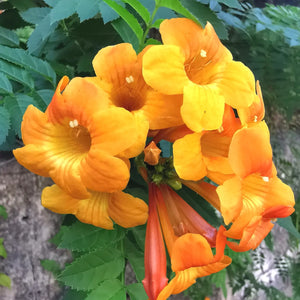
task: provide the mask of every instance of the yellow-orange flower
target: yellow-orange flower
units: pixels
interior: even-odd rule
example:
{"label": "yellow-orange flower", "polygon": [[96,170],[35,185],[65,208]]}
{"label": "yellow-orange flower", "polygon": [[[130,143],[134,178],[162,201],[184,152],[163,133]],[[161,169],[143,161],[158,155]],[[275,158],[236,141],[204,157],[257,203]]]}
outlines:
{"label": "yellow-orange flower", "polygon": [[183,123],[180,113],[180,108],[182,104],[182,96],[176,95],[165,95],[157,91],[153,90],[150,86],[146,84],[142,75],[142,58],[145,52],[147,52],[147,48],[137,55],[130,44],[125,43],[106,47],[98,52],[93,61],[93,66],[96,74],[96,78],[89,78],[98,84],[108,93],[110,105],[124,108],[140,118],[144,118],[148,120],[150,125],[150,129],[159,129],[179,125]]}
{"label": "yellow-orange flower", "polygon": [[14,154],[19,163],[38,175],[51,177],[55,183],[73,197],[86,199],[91,196],[88,189],[101,192],[116,192],[125,188],[129,179],[129,158],[137,155],[144,149],[145,139],[140,138],[139,133],[140,127],[133,115],[123,108],[109,107],[106,93],[92,83],[82,78],[74,78],[68,85],[69,79],[65,76],[60,82],[50,104],[45,113],[30,105],[24,115],[21,130],[25,146],[14,150]]}
{"label": "yellow-orange flower", "polygon": [[212,26],[208,23],[204,30],[191,20],[176,18],[178,19],[165,20],[161,23],[160,30],[161,35],[164,45],[157,45],[152,47],[144,54],[143,61],[143,74],[146,82],[155,89],[163,93],[170,95],[183,94],[183,104],[181,108],[181,115],[186,125],[195,132],[217,129],[221,126],[224,110],[225,102],[235,108],[246,107],[250,106],[255,99],[255,84],[254,77],[251,71],[241,63],[232,61],[232,55],[222,44],[218,38]]}
{"label": "yellow-orange flower", "polygon": [[90,197],[83,199],[78,199],[71,196],[61,189],[56,185],[44,188],[42,195],[42,205],[54,212],[62,214],[73,214],[82,222],[106,229],[113,229],[113,221],[119,225],[126,228],[141,225],[147,221],[148,213],[148,209],[147,205],[144,201],[129,194],[119,191],[110,193],[90,191]]}

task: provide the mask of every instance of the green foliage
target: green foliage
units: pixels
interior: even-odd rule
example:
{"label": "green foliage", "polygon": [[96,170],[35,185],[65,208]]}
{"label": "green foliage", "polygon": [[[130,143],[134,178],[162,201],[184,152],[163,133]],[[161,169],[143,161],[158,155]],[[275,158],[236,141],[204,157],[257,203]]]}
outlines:
{"label": "green foliage", "polygon": [[7,219],[8,215],[6,209],[3,205],[0,205],[0,216],[4,218],[5,219]]}
{"label": "green foliage", "polygon": [[10,277],[9,277],[5,274],[4,273],[0,273],[0,286],[9,287],[11,287],[11,281]]}

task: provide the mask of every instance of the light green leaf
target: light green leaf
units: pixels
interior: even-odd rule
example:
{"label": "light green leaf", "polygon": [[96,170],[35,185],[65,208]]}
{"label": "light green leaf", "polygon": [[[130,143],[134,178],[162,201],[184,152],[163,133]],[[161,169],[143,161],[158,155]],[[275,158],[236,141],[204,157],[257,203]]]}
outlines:
{"label": "light green leaf", "polygon": [[53,8],[50,13],[50,26],[58,21],[59,21],[69,17],[75,13],[78,1],[76,0],[71,1],[69,0],[59,0]]}
{"label": "light green leaf", "polygon": [[0,205],[0,216],[1,216],[5,219],[7,219],[8,215],[6,209],[3,205]]}
{"label": "light green leaf", "polygon": [[127,291],[129,295],[131,300],[147,300],[148,298],[148,297],[145,291],[142,283],[135,283],[127,286]]}
{"label": "light green leaf", "polygon": [[80,19],[80,22],[82,22],[95,16],[100,11],[99,2],[101,1],[97,0],[79,0],[76,9],[76,11]]}
{"label": "light green leaf", "polygon": [[222,3],[229,7],[233,8],[242,9],[242,7],[239,2],[238,0],[216,0],[220,3]]}
{"label": "light green leaf", "polygon": [[101,299],[110,300],[126,300],[126,293],[125,288],[121,282],[117,279],[110,279],[112,280],[107,280],[102,283],[95,289],[89,294],[85,300],[97,300]]}
{"label": "light green leaf", "polygon": [[3,256],[1,257],[6,258],[7,257],[7,253],[4,247],[3,242],[4,239],[2,238],[0,238],[0,256]]}
{"label": "light green leaf", "polygon": [[8,93],[13,93],[11,84],[6,75],[1,72],[0,73],[0,94],[1,92]]}
{"label": "light green leaf", "polygon": [[135,0],[123,0],[123,2],[127,3],[139,14],[146,24],[149,22],[150,22],[150,14],[148,10],[139,2],[141,1]]}
{"label": "light green leaf", "polygon": [[0,70],[10,79],[20,83],[23,85],[27,86],[31,89],[35,88],[34,87],[34,83],[33,79],[28,72],[21,68],[5,61],[0,59]]}
{"label": "light green leaf", "polygon": [[8,96],[4,98],[4,106],[9,112],[11,117],[11,121],[12,127],[17,135],[21,138],[21,124],[23,116],[27,108],[30,104],[37,106],[35,100],[31,97],[27,95],[23,94],[18,94],[14,96]]}
{"label": "light green leaf", "polygon": [[[7,109],[3,107],[0,107],[0,145],[4,143],[8,134],[10,127],[10,117],[9,113]],[[3,206],[1,210],[1,214],[3,217]]]}
{"label": "light green leaf", "polygon": [[216,287],[221,288],[223,293],[224,297],[227,298],[226,278],[226,269],[224,269],[220,271],[211,275],[211,279],[213,283],[214,283]]}
{"label": "light green leaf", "polygon": [[286,229],[289,233],[298,239],[300,239],[300,234],[296,228],[295,227],[290,216],[285,218],[280,218],[277,220],[277,224],[278,224],[282,227]]}
{"label": "light green leaf", "polygon": [[18,48],[19,44],[19,39],[16,33],[11,30],[8,29],[3,27],[0,27],[0,44],[3,45],[14,47],[17,46]]}
{"label": "light green leaf", "polygon": [[55,277],[56,276],[60,273],[61,269],[61,268],[58,262],[54,260],[44,259],[45,260],[40,260],[40,262],[43,268],[48,271],[52,273]]}
{"label": "light green leaf", "polygon": [[116,278],[123,271],[124,267],[124,259],[119,251],[113,248],[98,250],[88,254],[86,254],[75,260],[73,263],[66,267],[64,271],[58,276],[58,280],[62,282],[66,285],[70,286],[74,289],[83,290],[89,290],[94,289],[102,282],[109,279]]}
{"label": "light green leaf", "polygon": [[54,85],[55,85],[56,81],[56,75],[54,71],[48,63],[48,62],[33,56],[29,54],[29,53],[22,49],[14,49],[0,45],[0,54],[1,58],[6,60],[10,62],[37,73],[41,75],[48,80]]}
{"label": "light green leaf", "polygon": [[83,251],[104,248],[118,241],[124,237],[125,231],[118,227],[114,230],[107,230],[87,224],[77,222],[69,227],[64,231],[60,242],[57,248],[66,248],[75,251]]}
{"label": "light green leaf", "polygon": [[142,40],[143,35],[143,31],[141,27],[136,18],[123,7],[112,0],[102,0],[107,4],[120,15],[120,16],[129,26],[135,34],[137,36],[138,40]]}
{"label": "light green leaf", "polygon": [[29,8],[28,10],[21,12],[20,11],[20,16],[27,22],[31,24],[38,24],[48,15],[51,10],[51,8],[47,7],[32,7],[34,8]]}
{"label": "light green leaf", "polygon": [[11,287],[11,279],[6,275],[4,273],[0,273],[0,286]]}
{"label": "light green leaf", "polygon": [[[102,0],[101,1],[99,4],[100,12],[101,12],[101,16],[103,20],[104,24],[105,24],[112,21],[117,19],[120,17],[118,13]],[[126,24],[125,22],[126,26],[128,26],[127,23]],[[122,4],[124,3],[122,2],[121,2]]]}

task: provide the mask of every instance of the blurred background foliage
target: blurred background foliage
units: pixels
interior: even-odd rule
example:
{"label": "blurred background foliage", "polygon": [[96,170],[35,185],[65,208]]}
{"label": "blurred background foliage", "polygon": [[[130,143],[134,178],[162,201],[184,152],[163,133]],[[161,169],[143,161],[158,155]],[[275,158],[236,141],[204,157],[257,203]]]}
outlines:
{"label": "blurred background foliage", "polygon": [[[44,111],[51,99],[58,80],[64,75],[71,77],[93,75],[92,58],[103,47],[124,41],[132,43],[138,52],[146,45],[159,43],[158,26],[163,19],[181,16],[190,18],[204,26],[207,21],[211,22],[222,41],[232,52],[235,60],[239,60],[250,67],[261,84],[266,107],[266,119],[270,127],[275,162],[280,177],[295,190],[296,202],[296,211],[293,216],[279,223],[291,233],[287,251],[275,260],[273,266],[280,278],[291,286],[292,294],[286,295],[255,277],[254,270],[264,264],[265,257],[257,250],[250,253],[228,253],[233,259],[232,265],[221,272],[199,280],[187,293],[191,299],[204,299],[205,296],[214,295],[219,288],[225,296],[229,286],[232,293],[240,293],[240,299],[254,299],[258,297],[258,292],[262,291],[267,299],[300,299],[300,292],[297,278],[300,274],[299,245],[300,211],[299,187],[300,151],[299,121],[300,109],[299,103],[300,93],[300,7],[299,0],[248,1],[226,0],[27,0],[1,0],[0,5],[0,151],[9,151],[18,146],[22,145],[20,127],[22,116],[30,103]],[[128,243],[127,256],[140,283],[143,244],[139,244],[139,236],[144,236],[137,229],[127,234]],[[64,224],[57,243],[68,248],[68,244],[62,237],[70,238],[72,228],[83,226],[82,231],[86,230],[85,225],[70,224]],[[45,261],[43,266],[51,271],[66,285],[63,270],[58,270],[54,262]],[[65,299],[85,299],[86,293],[76,291],[76,285],[74,290],[69,290]],[[147,197],[144,188],[135,183],[127,188],[133,194],[137,193],[141,197]],[[132,295],[140,295],[138,299],[145,297],[139,283],[126,292]],[[272,253],[273,237],[270,233],[264,245]],[[215,211],[207,214],[218,224]],[[196,201],[194,195],[187,193],[183,195],[192,201]],[[207,207],[200,205],[197,210],[208,211]],[[89,255],[82,249],[81,255]],[[73,251],[74,257],[79,256]]]}

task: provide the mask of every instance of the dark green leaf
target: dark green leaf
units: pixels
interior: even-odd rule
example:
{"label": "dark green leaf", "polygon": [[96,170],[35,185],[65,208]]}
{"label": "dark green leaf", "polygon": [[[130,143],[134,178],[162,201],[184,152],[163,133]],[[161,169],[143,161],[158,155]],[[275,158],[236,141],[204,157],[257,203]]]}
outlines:
{"label": "dark green leaf", "polygon": [[277,220],[277,224],[278,224],[282,227],[286,229],[289,233],[298,239],[300,239],[300,234],[296,228],[295,227],[290,216],[285,218],[280,218]]}
{"label": "dark green leaf", "polygon": [[66,267],[64,271],[58,276],[58,280],[71,287],[74,289],[83,290],[89,290],[94,289],[102,282],[106,280],[116,278],[123,271],[124,267],[124,259],[119,251],[115,249],[111,248],[107,249],[98,250],[88,254],[86,254],[75,260],[73,263]]}
{"label": "dark green leaf", "polygon": [[10,82],[6,76],[7,75],[4,75],[1,71],[0,74],[0,94],[1,92],[8,93],[12,93],[12,87]]}
{"label": "dark green leaf", "polygon": [[238,0],[216,0],[220,3],[222,3],[229,7],[233,8],[242,9],[242,7],[239,2]]}
{"label": "dark green leaf", "polygon": [[121,282],[117,279],[110,279],[112,280],[107,280],[102,283],[95,289],[89,294],[85,300],[97,300],[101,299],[110,300],[126,300],[126,295],[125,288]]}
{"label": "dark green leaf", "polygon": [[95,16],[100,11],[99,0],[79,0],[78,5],[77,3],[76,11],[80,19],[80,22],[82,22]]}
{"label": "dark green leaf", "polygon": [[40,90],[36,91],[39,97],[45,105],[45,107],[47,107],[51,101],[52,98],[54,94],[54,92],[55,91],[46,89],[44,90]]}
{"label": "dark green leaf", "polygon": [[2,238],[0,238],[0,256],[4,257],[5,259],[7,257],[7,253],[4,247],[3,242],[4,239]]}
{"label": "dark green leaf", "polygon": [[135,11],[139,14],[146,24],[150,21],[150,14],[148,10],[139,2],[141,1],[135,0],[123,0],[123,2],[128,3],[131,7],[135,9]]}
{"label": "dark green leaf", "polygon": [[[21,145],[17,145],[16,139],[16,135],[14,130],[11,127],[8,132],[8,134],[5,141],[1,144],[0,145],[0,151],[10,151],[20,146]],[[0,117],[0,127],[1,125],[1,116]],[[0,130],[1,132],[1,128]],[[1,137],[1,133],[0,135]],[[1,112],[0,114],[1,115]]]}
{"label": "dark green leaf", "polygon": [[74,4],[74,1],[66,0],[61,0],[55,3],[57,4],[53,7],[53,8],[50,13],[50,25],[51,25],[59,21],[69,17],[75,13],[76,11],[76,0]]}
{"label": "dark green leaf", "polygon": [[120,15],[120,16],[129,26],[135,34],[137,36],[138,40],[142,40],[143,35],[143,31],[141,27],[136,18],[123,7],[112,0],[102,0],[107,4]]}
{"label": "dark green leaf", "polygon": [[1,216],[5,219],[7,219],[8,215],[6,209],[3,205],[0,205],[0,216]]}
{"label": "dark green leaf", "polygon": [[131,300],[147,300],[148,298],[148,297],[145,291],[142,283],[135,283],[127,286],[127,291],[129,295]]}
{"label": "dark green leaf", "polygon": [[27,69],[37,73],[41,75],[52,82],[53,85],[57,84],[56,83],[56,74],[48,63],[48,62],[33,56],[29,54],[29,53],[22,49],[14,49],[0,45],[0,52],[1,58]]}
{"label": "dark green leaf", "polygon": [[124,237],[125,231],[118,227],[114,230],[107,230],[87,224],[77,222],[66,229],[64,232],[58,247],[61,248],[66,248],[75,251],[83,251],[104,248],[118,241]]}
{"label": "dark green leaf", "polygon": [[[119,18],[119,14],[107,4],[103,1],[101,1],[99,5],[100,10],[101,14],[104,24],[110,22]],[[126,24],[128,27],[127,23]]]}
{"label": "dark green leaf", "polygon": [[87,296],[87,292],[82,291],[78,291],[70,289],[65,293],[65,294],[62,300],[85,300]]}
{"label": "dark green leaf", "polygon": [[19,46],[19,39],[16,33],[11,30],[7,29],[3,27],[0,27],[0,44],[3,45],[10,46],[12,47]]}
{"label": "dark green leaf", "polygon": [[60,273],[61,269],[61,268],[57,261],[53,260],[45,259],[40,261],[41,264],[44,269],[50,272],[55,276],[56,276]]}
{"label": "dark green leaf", "polygon": [[30,87],[28,88],[33,89],[34,87],[34,83],[33,79],[28,72],[23,69],[5,61],[0,59],[0,70],[10,79],[20,83],[24,85]]}
{"label": "dark green leaf", "polygon": [[226,300],[227,296],[226,279],[226,269],[224,269],[220,271],[211,275],[211,279],[213,283],[214,283],[217,288],[221,288],[224,296]]}
{"label": "dark green leaf", "polygon": [[[3,107],[0,107],[0,145],[2,145],[5,141],[9,131],[10,127],[10,117],[9,113],[7,109]],[[3,217],[3,209],[1,209],[1,214]]]}
{"label": "dark green leaf", "polygon": [[145,239],[146,229],[146,225],[140,225],[142,226],[137,226],[130,229],[134,236],[135,240],[141,251],[144,251]]}
{"label": "dark green leaf", "polygon": [[16,0],[12,0],[8,1],[11,2],[16,9],[17,7],[18,11],[20,11],[27,10],[27,9],[36,5],[34,1],[35,0],[28,0],[24,1]]}
{"label": "dark green leaf", "polygon": [[11,287],[11,279],[6,275],[4,273],[0,273],[0,286]]}
{"label": "dark green leaf", "polygon": [[34,8],[29,8],[28,10],[21,12],[20,13],[21,17],[27,22],[33,24],[38,24],[48,15],[51,10],[51,8],[47,7],[32,7]]}

